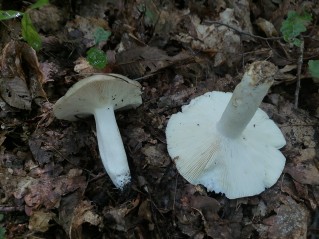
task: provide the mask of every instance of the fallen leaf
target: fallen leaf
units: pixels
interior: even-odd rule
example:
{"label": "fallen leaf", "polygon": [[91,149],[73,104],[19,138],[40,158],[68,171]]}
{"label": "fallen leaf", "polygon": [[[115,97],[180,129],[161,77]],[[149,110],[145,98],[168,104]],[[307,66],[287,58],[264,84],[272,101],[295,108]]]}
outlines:
{"label": "fallen leaf", "polygon": [[270,22],[263,18],[258,18],[255,23],[256,23],[257,26],[264,32],[267,37],[271,37],[278,36],[278,32],[277,31],[271,22]]}
{"label": "fallen leaf", "polygon": [[71,225],[68,233],[70,237],[70,239],[79,239],[83,238],[82,227],[83,223],[87,223],[94,226],[101,227],[103,221],[102,217],[95,212],[94,207],[89,201],[81,201],[78,205],[77,204],[73,213],[71,221]]}
{"label": "fallen leaf", "polygon": [[112,207],[106,208],[103,212],[103,214],[106,220],[107,225],[111,228],[118,231],[122,231],[126,232],[131,228],[132,224],[136,224],[136,218],[132,221],[128,216],[130,213],[132,211],[138,206],[140,202],[140,198],[138,196],[137,198],[133,200],[121,205],[118,207]]}
{"label": "fallen leaf", "polygon": [[1,96],[5,101],[5,102],[11,106],[16,108],[30,110],[31,108],[31,101],[32,101],[30,93],[27,87],[27,86],[26,82],[17,77],[13,77],[15,78],[12,78],[8,81],[2,79],[0,83],[0,92]]}
{"label": "fallen leaf", "polygon": [[51,172],[47,171],[41,172],[42,174],[33,177],[27,176],[12,175],[9,170],[0,168],[0,182],[1,186],[4,190],[7,197],[9,197],[12,195],[17,199],[23,199],[25,202],[26,211],[27,215],[31,215],[41,207],[48,209],[58,208],[62,196],[68,193],[73,192],[77,190],[83,192],[86,186],[86,180],[84,176],[81,176],[82,172],[80,169],[76,174],[56,176],[54,173],[55,167],[50,168]]}
{"label": "fallen leaf", "polygon": [[104,29],[109,29],[109,27],[107,21],[102,18],[88,17],[76,16],[76,18],[72,21],[68,21],[66,25],[67,30],[71,36],[77,36],[81,35],[81,40],[85,48],[89,48],[95,45],[95,39],[94,34],[99,27],[103,28]]}
{"label": "fallen leaf", "polygon": [[32,20],[32,22],[37,29],[40,30],[40,29],[45,32],[53,32],[58,30],[61,26],[66,17],[66,15],[61,9],[56,6],[52,4],[47,4],[37,9],[33,9],[33,10],[29,12]]}
{"label": "fallen leaf", "polygon": [[[174,38],[177,40],[184,43],[189,43],[193,49],[199,50],[208,53],[213,56],[215,56],[214,61],[214,67],[221,66],[219,65],[225,64],[230,67],[236,63],[240,60],[240,55],[237,53],[240,52],[241,43],[240,38],[234,31],[225,26],[221,25],[215,25],[208,22],[206,25],[202,24],[200,18],[195,15],[188,16],[189,20],[188,27],[189,29],[187,33],[181,32]],[[241,29],[236,20],[234,14],[234,10],[229,8],[220,13],[220,22],[234,27],[239,30]]]}
{"label": "fallen leaf", "polygon": [[27,43],[15,41],[10,41],[3,50],[2,54],[1,67],[0,90],[1,97],[5,100],[5,102],[11,106],[16,108],[30,110],[31,108],[31,101],[36,100],[36,103],[41,103],[37,101],[46,98],[46,94],[42,88],[42,84],[44,81],[44,76],[39,66],[38,60],[35,52]]}
{"label": "fallen leaf", "polygon": [[145,46],[143,47],[138,47],[132,48],[128,50],[123,51],[115,55],[115,59],[114,71],[118,72],[124,75],[127,75],[131,77],[139,77],[154,73],[167,67],[174,66],[182,65],[186,63],[193,62],[195,58],[186,52],[182,52],[172,57],[168,56],[165,51],[159,49],[155,47]]}
{"label": "fallen leaf", "polygon": [[220,208],[220,203],[215,199],[211,197],[205,196],[196,195],[192,195],[189,200],[190,200],[190,203],[191,207],[195,208],[202,211],[203,214],[207,220],[211,220],[214,218],[219,218],[218,214],[217,214]]}
{"label": "fallen leaf", "polygon": [[53,153],[45,148],[45,144],[46,140],[43,137],[43,135],[36,134],[34,133],[29,139],[28,144],[29,142],[29,146],[34,158],[39,164],[40,165],[44,165],[42,164],[48,163],[52,160],[53,154]]}
{"label": "fallen leaf", "polygon": [[268,232],[268,238],[285,238],[298,239],[307,238],[307,227],[310,217],[309,211],[301,204],[296,203],[291,197],[288,196],[281,199],[283,203],[279,208],[275,209],[276,215],[267,218],[263,221],[265,225],[269,225]]}
{"label": "fallen leaf", "polygon": [[150,201],[146,200],[144,201],[143,201],[139,207],[138,214],[138,216],[145,220],[146,220],[151,223],[152,223],[153,219],[152,221],[152,214],[150,205]]}
{"label": "fallen leaf", "polygon": [[185,16],[190,11],[184,11],[167,8],[162,8],[158,17],[158,19],[154,27],[154,31],[152,39],[151,38],[151,43],[159,41],[165,43],[169,41],[170,37],[170,33],[176,31],[176,27],[179,22],[183,16]]}
{"label": "fallen leaf", "polygon": [[296,164],[292,163],[290,163],[286,164],[284,171],[285,172],[289,174],[293,177],[293,179],[300,183],[304,184],[315,185],[319,185],[319,171],[315,164],[313,160],[309,160],[304,162]]}
{"label": "fallen leaf", "polygon": [[280,127],[286,139],[287,143],[284,150],[287,161],[284,171],[293,177],[293,179],[302,184],[318,185],[319,181],[319,173],[316,163],[316,153],[318,150],[318,144],[315,136],[318,131],[317,120],[301,109],[294,109],[293,104],[282,101],[282,97],[278,97],[273,102],[278,105],[278,108],[271,111],[272,117],[276,122],[281,123]]}
{"label": "fallen leaf", "polygon": [[168,158],[165,152],[166,152],[166,148],[164,144],[156,144],[155,146],[147,144],[147,145],[144,146],[141,151],[146,157],[146,159],[148,163],[149,164],[156,167],[163,167],[169,165],[170,163],[171,162],[169,156]]}
{"label": "fallen leaf", "polygon": [[55,215],[55,213],[51,212],[47,212],[43,210],[38,210],[40,211],[35,211],[31,216],[29,220],[29,226],[28,226],[31,231],[41,232],[45,232],[49,229],[50,225],[49,222],[54,219]]}
{"label": "fallen leaf", "polygon": [[150,134],[146,133],[142,127],[136,127],[128,126],[128,127],[125,131],[125,133],[128,138],[128,142],[127,144],[132,148],[133,152],[136,150],[141,148],[142,147],[142,143],[147,141],[150,137]]}
{"label": "fallen leaf", "polygon": [[[275,76],[276,83],[282,82],[286,82],[285,83],[294,81],[296,78],[296,77],[295,73],[291,72],[292,71],[296,70],[297,66],[298,65],[285,65],[284,67],[279,69]],[[292,73],[289,73],[290,72]]]}
{"label": "fallen leaf", "polygon": [[[228,2],[228,7],[234,9],[234,14],[237,21],[243,31],[249,33],[249,34],[253,34],[253,27],[251,21],[251,11],[250,6],[251,8],[251,2],[248,0],[242,0],[239,2],[236,0],[232,0]],[[242,36],[243,38],[243,40],[248,40],[246,41],[253,40],[255,39],[247,35],[246,36]],[[233,23],[233,19],[232,18],[230,23],[229,21],[229,25],[231,25]]]}

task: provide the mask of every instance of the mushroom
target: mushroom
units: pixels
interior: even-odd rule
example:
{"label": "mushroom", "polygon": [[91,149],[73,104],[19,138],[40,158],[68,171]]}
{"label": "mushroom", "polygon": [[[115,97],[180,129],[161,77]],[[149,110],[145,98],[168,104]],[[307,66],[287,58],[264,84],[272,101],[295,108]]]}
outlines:
{"label": "mushroom", "polygon": [[280,130],[264,111],[258,108],[272,83],[277,69],[272,63],[265,61],[258,61],[251,64],[249,68],[245,73],[240,84],[238,84],[233,93],[228,93],[213,91],[193,99],[190,104],[182,107],[182,112],[172,115],[167,124],[166,132],[168,152],[176,165],[178,171],[187,181],[193,184],[201,184],[206,187],[208,191],[222,192],[230,199],[256,195],[275,184],[281,174],[285,164],[285,156],[278,150],[287,144]]}
{"label": "mushroom", "polygon": [[130,172],[125,151],[119,130],[116,121],[114,110],[130,108],[134,108],[138,106],[142,103],[141,94],[141,85],[137,82],[129,79],[121,75],[115,74],[109,74],[107,75],[95,75],[81,80],[72,86],[64,96],[57,101],[53,107],[53,114],[59,119],[73,121],[85,116],[94,115],[96,125],[96,129],[99,152],[105,169],[107,173],[116,187],[122,189],[130,180]]}

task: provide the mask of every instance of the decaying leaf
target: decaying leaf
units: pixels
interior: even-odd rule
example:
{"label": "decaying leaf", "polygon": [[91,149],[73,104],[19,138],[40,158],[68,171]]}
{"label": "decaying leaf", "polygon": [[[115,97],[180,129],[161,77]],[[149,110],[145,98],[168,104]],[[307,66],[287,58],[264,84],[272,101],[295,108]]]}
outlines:
{"label": "decaying leaf", "polygon": [[1,80],[0,86],[0,90],[1,96],[10,106],[12,106],[16,108],[30,110],[31,108],[31,102],[32,100],[26,82],[22,80],[18,77],[14,77],[7,81],[5,80]]}
{"label": "decaying leaf", "polygon": [[131,226],[132,223],[128,217],[128,214],[138,206],[140,202],[140,198],[139,197],[125,204],[123,204],[118,207],[114,208],[112,207],[105,209],[103,213],[106,219],[108,227],[109,227],[115,230],[122,231],[126,232]]}
{"label": "decaying leaf", "polygon": [[291,82],[295,80],[296,78],[296,74],[295,74],[290,71],[296,70],[297,66],[298,65],[285,65],[283,68],[279,69],[275,76],[275,80],[281,82]]}
{"label": "decaying leaf", "polygon": [[296,165],[292,163],[288,163],[285,168],[285,172],[286,172],[292,176],[296,181],[303,184],[314,185],[319,185],[319,171],[313,160],[309,160],[304,162],[303,162]]}
{"label": "decaying leaf", "polygon": [[138,216],[145,220],[146,220],[151,223],[153,222],[151,209],[150,202],[151,201],[146,200],[144,201],[143,201],[139,207],[138,214]]}
{"label": "decaying leaf", "polygon": [[46,141],[43,139],[43,135],[41,135],[34,133],[30,138],[28,142],[29,144],[29,146],[34,158],[40,165],[45,165],[43,164],[48,163],[52,160],[53,154],[51,151],[45,149],[45,145]]}
{"label": "decaying leaf", "polygon": [[124,75],[127,75],[131,77],[139,77],[144,76],[147,74],[151,74],[170,66],[180,65],[194,61],[194,57],[186,52],[182,52],[172,57],[168,56],[165,51],[161,50],[157,48],[148,46],[138,47],[123,51],[115,55],[116,61],[115,70],[119,72]]}
{"label": "decaying leaf", "polygon": [[72,175],[55,176],[54,174],[55,166],[50,169],[52,171],[51,174],[44,170],[43,171],[39,171],[40,175],[36,176],[20,176],[11,174],[9,170],[4,169],[0,168],[0,184],[3,189],[5,189],[6,195],[8,198],[13,196],[17,199],[23,199],[25,203],[25,211],[27,215],[32,215],[34,211],[36,211],[42,206],[48,209],[58,208],[60,202],[61,196],[74,191],[78,189],[81,191],[86,187],[85,177],[81,176],[82,170],[76,174],[72,173]]}
{"label": "decaying leaf", "polygon": [[32,20],[32,22],[36,28],[36,29],[40,29],[44,31],[45,32],[53,32],[59,29],[63,23],[66,17],[66,15],[61,9],[56,6],[52,4],[46,4],[46,5],[32,11],[30,11],[30,16]]}
{"label": "decaying leaf", "polygon": [[150,145],[148,144],[142,148],[142,152],[146,157],[147,162],[151,165],[157,167],[162,167],[166,166],[170,164],[170,160],[165,153],[166,149],[165,145],[164,144]]}
{"label": "decaying leaf", "polygon": [[102,226],[103,218],[94,211],[94,207],[90,202],[86,201],[81,201],[76,207],[72,215],[71,225],[68,232],[70,239],[79,239],[83,238],[82,227],[83,223],[87,223],[94,226]]}
{"label": "decaying leaf", "polygon": [[89,63],[84,57],[79,57],[75,62],[74,71],[78,73],[85,74],[91,74],[101,71],[97,69],[96,69],[91,65]]}
{"label": "decaying leaf", "polygon": [[100,27],[104,29],[109,29],[107,21],[101,18],[89,17],[76,16],[76,17],[73,21],[69,21],[66,25],[68,31],[73,37],[79,36],[79,34],[83,35],[83,37],[81,37],[82,41],[86,48],[89,48],[95,45],[95,41],[94,36],[95,31]]}
{"label": "decaying leaf", "polygon": [[170,38],[170,33],[175,31],[175,29],[177,25],[183,16],[189,12],[187,11],[179,11],[181,10],[174,11],[174,9],[161,9],[159,16],[158,14],[158,19],[154,27],[155,27],[152,41],[160,41],[166,43]]}
{"label": "decaying leaf", "polygon": [[[221,235],[229,236],[229,232],[225,235],[224,228],[219,226],[221,220],[218,214],[220,207],[220,203],[215,199],[206,195],[197,195],[200,194],[205,194],[199,186],[195,186],[190,184],[187,184],[182,192],[180,199],[176,203],[176,207],[179,209],[177,214],[178,226],[182,231],[185,234],[192,238],[202,238],[205,234],[214,238],[219,238],[215,236],[219,234]],[[205,233],[203,233],[202,228],[202,222],[205,228]],[[214,231],[214,236],[211,235]],[[223,236],[221,238],[228,238]]]}
{"label": "decaying leaf", "polygon": [[287,161],[285,171],[293,177],[297,182],[306,184],[317,185],[319,184],[319,172],[316,164],[315,163],[316,157],[316,153],[318,149],[318,144],[316,138],[316,132],[318,132],[318,127],[316,119],[310,116],[305,112],[301,110],[297,110],[293,108],[292,104],[286,103],[282,103],[280,106],[280,116],[285,123],[281,128],[287,140],[287,145],[285,146]]}
{"label": "decaying leaf", "polygon": [[[194,14],[189,16],[189,26],[188,24],[189,31],[186,33],[181,32],[175,37],[178,41],[191,44],[192,49],[200,50],[212,54],[210,55],[215,55],[214,64],[215,67],[225,64],[228,66],[231,66],[240,60],[240,44],[241,46],[240,37],[234,31],[225,26],[221,25],[212,25],[214,24],[206,25],[202,24],[200,18]],[[220,13],[220,22],[231,26],[237,28],[235,29],[241,30],[240,26],[238,26],[238,23],[235,18],[233,9],[227,9]]]}
{"label": "decaying leaf", "polygon": [[310,217],[308,210],[302,205],[295,202],[291,197],[287,196],[288,197],[281,197],[281,200],[283,203],[279,208],[275,209],[276,215],[268,218],[264,220],[264,224],[268,225],[268,238],[285,238],[300,239],[307,238],[307,225],[309,221]]}
{"label": "decaying leaf", "polygon": [[42,88],[42,84],[44,81],[44,76],[39,66],[38,60],[35,52],[27,43],[15,41],[10,41],[5,47],[2,52],[0,87],[0,93],[5,102],[11,106],[16,108],[30,110],[32,100],[34,100],[46,98],[46,94]]}
{"label": "decaying leaf", "polygon": [[259,28],[264,32],[267,37],[271,37],[278,36],[278,32],[277,31],[272,23],[263,18],[258,18],[255,23],[256,23]]}
{"label": "decaying leaf", "polygon": [[54,219],[55,215],[55,213],[51,212],[47,212],[44,210],[37,210],[39,211],[35,211],[31,216],[29,222],[29,229],[32,231],[42,232],[46,232],[49,228],[50,225],[49,224],[50,220]]}

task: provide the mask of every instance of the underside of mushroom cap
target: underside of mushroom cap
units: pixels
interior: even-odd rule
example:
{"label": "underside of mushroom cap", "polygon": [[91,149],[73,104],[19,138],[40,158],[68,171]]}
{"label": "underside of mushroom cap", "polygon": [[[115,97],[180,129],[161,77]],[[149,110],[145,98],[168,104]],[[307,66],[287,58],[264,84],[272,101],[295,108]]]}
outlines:
{"label": "underside of mushroom cap", "polygon": [[280,130],[264,111],[258,109],[253,117],[240,137],[236,139],[230,139],[220,134],[216,127],[217,122],[219,121],[232,95],[231,93],[215,92],[210,92],[191,101],[189,105],[183,107],[181,112],[174,115],[169,120],[166,131],[168,151],[174,161],[179,172],[186,180],[193,184],[202,184],[210,191],[225,193],[226,196],[231,199],[255,195],[260,193],[275,184],[279,177],[283,169],[285,162],[285,158],[278,149],[284,146],[286,142]]}
{"label": "underside of mushroom cap", "polygon": [[134,108],[138,106],[142,103],[141,92],[141,86],[138,82],[131,80],[124,76],[116,74],[108,74],[104,75],[94,75],[81,80],[72,86],[65,95],[56,102],[53,108],[54,115],[58,118],[72,121],[85,116],[92,114],[96,108],[103,108],[109,106],[115,110],[120,109]]}

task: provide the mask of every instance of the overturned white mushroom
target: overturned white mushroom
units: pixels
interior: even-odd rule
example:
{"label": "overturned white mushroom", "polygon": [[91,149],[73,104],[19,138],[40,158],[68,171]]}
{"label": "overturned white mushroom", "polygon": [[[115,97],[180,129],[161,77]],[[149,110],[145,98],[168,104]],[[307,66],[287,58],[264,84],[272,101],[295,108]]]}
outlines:
{"label": "overturned white mushroom", "polygon": [[235,89],[233,93],[211,92],[205,94],[192,100],[189,105],[183,107],[181,112],[172,116],[167,124],[166,134],[169,154],[174,161],[179,172],[186,180],[193,184],[202,184],[210,191],[221,192],[231,199],[256,195],[275,184],[284,168],[285,158],[279,150],[286,142],[280,130],[264,111],[258,108],[271,85],[277,69],[273,64],[265,61],[259,61],[250,65],[241,82]]}
{"label": "overturned white mushroom", "polygon": [[114,110],[126,108],[133,108],[138,106],[142,103],[141,94],[141,87],[139,83],[131,80],[121,75],[112,74],[106,75],[95,75],[84,79],[73,85],[65,95],[57,101],[53,108],[54,115],[59,119],[70,120],[76,120],[80,117],[88,116],[93,114],[95,118],[98,144],[100,155],[106,171],[116,187],[122,189],[130,180],[130,172],[125,151],[114,113]]}

